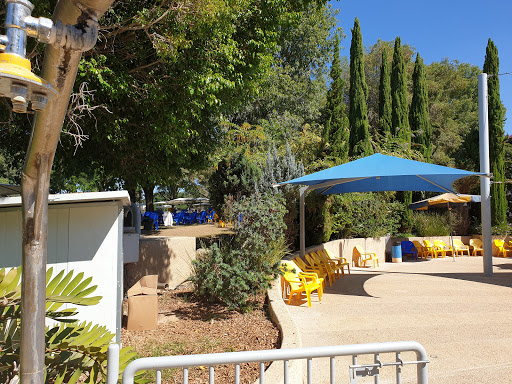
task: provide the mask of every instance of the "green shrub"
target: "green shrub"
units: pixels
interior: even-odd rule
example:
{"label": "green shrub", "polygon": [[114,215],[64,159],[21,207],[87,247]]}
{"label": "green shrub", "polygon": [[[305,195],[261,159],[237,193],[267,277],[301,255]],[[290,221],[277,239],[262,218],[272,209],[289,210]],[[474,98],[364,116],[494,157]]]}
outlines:
{"label": "green shrub", "polygon": [[305,198],[305,223],[307,230],[306,243],[306,247],[326,242],[330,239],[332,232],[332,224],[330,210],[332,199],[332,197],[327,197],[310,191]]}
{"label": "green shrub", "polygon": [[421,237],[440,236],[445,236],[450,235],[450,228],[449,223],[448,212],[416,212],[413,216],[413,227],[414,233]]}
{"label": "green shrub", "polygon": [[332,234],[331,239],[359,237],[377,237],[396,234],[399,230],[404,208],[402,203],[396,202],[390,202],[390,193],[350,193],[332,196],[332,202],[329,212],[332,218]]}
{"label": "green shrub", "polygon": [[[285,213],[284,200],[278,195],[269,193],[262,195],[254,195],[242,198],[240,202],[234,204],[234,212],[238,213],[232,220],[236,225],[233,240],[220,245],[214,244],[193,262],[193,272],[192,281],[197,295],[209,301],[221,301],[234,309],[245,309],[252,295],[259,293],[270,287],[270,282],[278,276],[278,263],[286,254],[288,250],[284,240],[284,232],[285,227],[283,218]],[[238,214],[242,216],[239,223]]]}
{"label": "green shrub", "polygon": [[225,199],[229,196],[238,201],[243,196],[247,196],[254,193],[256,183],[259,177],[260,171],[246,156],[244,151],[232,155],[229,159],[224,159],[220,161],[214,173],[209,177],[208,184],[209,198],[214,208],[219,214],[224,212]]}

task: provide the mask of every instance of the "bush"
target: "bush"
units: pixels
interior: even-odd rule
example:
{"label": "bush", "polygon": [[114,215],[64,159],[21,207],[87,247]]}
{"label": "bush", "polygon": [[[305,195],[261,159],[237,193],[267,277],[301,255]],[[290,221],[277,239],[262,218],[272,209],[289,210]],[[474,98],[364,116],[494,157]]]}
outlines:
{"label": "bush", "polygon": [[238,217],[233,218],[233,223],[238,223],[235,228],[236,233],[231,242],[213,245],[193,262],[193,273],[192,280],[197,295],[209,301],[221,301],[234,309],[245,309],[252,295],[259,293],[270,287],[270,282],[278,276],[278,263],[286,254],[288,250],[284,240],[284,231],[285,227],[283,218],[285,213],[284,200],[278,195],[270,193],[262,195],[251,195],[234,204],[234,212],[238,212],[241,216],[240,223]]}
{"label": "bush", "polygon": [[329,210],[332,222],[332,234],[331,239],[358,237],[377,237],[396,234],[399,230],[404,208],[402,203],[389,201],[389,193],[351,193],[332,196],[332,203]]}
{"label": "bush", "polygon": [[259,177],[259,171],[257,167],[250,162],[243,151],[242,152],[233,154],[229,159],[224,159],[220,161],[215,172],[210,177],[208,181],[208,186],[209,198],[215,210],[219,213],[224,212],[225,199],[229,196],[238,201],[243,196],[247,196],[254,193],[256,183]]}
{"label": "bush", "polygon": [[446,236],[450,234],[450,228],[447,214],[449,213],[447,212],[440,213],[436,212],[418,212],[413,215],[413,229],[416,234],[421,237],[440,236]]}

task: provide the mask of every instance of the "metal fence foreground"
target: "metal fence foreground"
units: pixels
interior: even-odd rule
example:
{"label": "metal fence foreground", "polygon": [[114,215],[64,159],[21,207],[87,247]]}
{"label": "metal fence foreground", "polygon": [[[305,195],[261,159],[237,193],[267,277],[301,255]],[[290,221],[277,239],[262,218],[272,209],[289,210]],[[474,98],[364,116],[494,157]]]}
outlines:
{"label": "metal fence foreground", "polygon": [[[123,372],[122,384],[133,384],[135,374],[142,370],[155,370],[157,384],[161,383],[161,369],[181,368],[183,372],[183,384],[188,384],[188,367],[209,366],[209,384],[215,384],[215,366],[222,364],[233,364],[235,371],[235,384],[240,382],[240,363],[260,362],[260,384],[265,384],[264,362],[283,361],[283,383],[288,384],[290,375],[288,364],[290,360],[307,359],[307,383],[312,384],[313,358],[330,358],[330,383],[335,384],[335,358],[339,356],[352,356],[352,363],[349,367],[351,384],[357,383],[359,377],[370,376],[374,377],[374,382],[379,384],[379,375],[380,369],[386,366],[396,366],[396,382],[401,384],[401,370],[404,365],[417,364],[417,384],[428,384],[427,355],[422,345],[413,341],[404,341],[400,342],[374,343],[304,348],[268,350],[177,356],[151,357],[138,359],[131,362]],[[109,346],[107,384],[116,384],[119,374],[119,347],[116,343]],[[374,355],[374,364],[357,364],[359,355]],[[416,352],[416,361],[402,361],[400,352]],[[392,362],[382,362],[379,355],[384,353],[395,353],[396,360]]]}

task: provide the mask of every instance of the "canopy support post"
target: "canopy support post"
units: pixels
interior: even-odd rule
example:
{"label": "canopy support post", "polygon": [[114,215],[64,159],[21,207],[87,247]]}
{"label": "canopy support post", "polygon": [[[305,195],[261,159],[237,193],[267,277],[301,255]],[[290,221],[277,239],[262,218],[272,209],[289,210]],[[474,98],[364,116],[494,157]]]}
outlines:
{"label": "canopy support post", "polygon": [[[478,75],[478,93],[479,115],[480,172],[490,175],[489,144],[488,108],[487,74],[483,73]],[[491,216],[490,187],[490,178],[486,177],[480,177],[481,204],[482,233],[483,253],[483,266],[485,276],[493,276],[492,251]]]}
{"label": "canopy support post", "polygon": [[453,260],[455,263],[456,259],[454,244],[453,239],[452,220],[452,207],[451,209],[450,204],[449,202],[447,203],[449,218],[450,236],[451,245],[452,249],[452,254]]}
{"label": "canopy support post", "polygon": [[305,255],[305,196],[308,190],[308,187],[301,187],[300,190],[299,208],[300,224],[300,257],[304,259]]}

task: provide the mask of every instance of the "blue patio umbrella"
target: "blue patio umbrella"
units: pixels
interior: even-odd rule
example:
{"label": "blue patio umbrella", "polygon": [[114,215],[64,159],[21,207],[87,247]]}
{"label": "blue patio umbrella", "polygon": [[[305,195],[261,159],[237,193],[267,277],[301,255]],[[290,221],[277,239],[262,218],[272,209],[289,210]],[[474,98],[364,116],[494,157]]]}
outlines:
{"label": "blue patio umbrella", "polygon": [[463,170],[432,164],[385,155],[379,153],[298,178],[281,183],[275,186],[290,184],[303,185],[300,192],[300,240],[301,256],[304,256],[305,248],[304,199],[305,193],[314,189],[317,193],[324,195],[353,192],[392,191],[418,191],[449,192],[456,193],[453,189],[453,182],[466,176],[490,176],[483,173]]}

